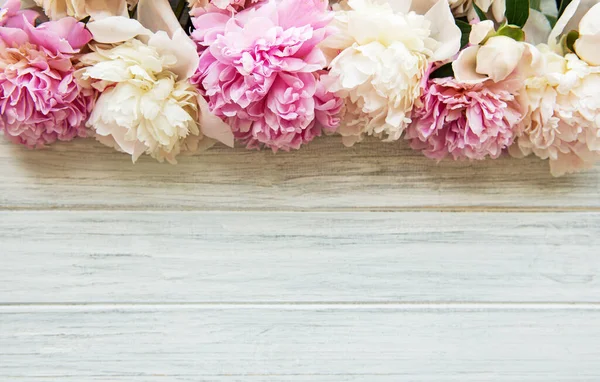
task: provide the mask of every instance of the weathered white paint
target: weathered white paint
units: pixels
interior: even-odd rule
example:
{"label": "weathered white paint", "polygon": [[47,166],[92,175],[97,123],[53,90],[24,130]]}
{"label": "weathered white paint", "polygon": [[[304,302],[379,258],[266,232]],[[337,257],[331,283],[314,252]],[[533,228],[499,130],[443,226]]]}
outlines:
{"label": "weathered white paint", "polygon": [[507,305],[498,309],[472,307],[444,309],[428,306],[406,309],[401,306],[381,307],[307,307],[285,306],[255,307],[239,306],[225,307],[213,306],[71,307],[5,308],[0,311],[0,358],[0,380],[63,381],[69,376],[84,381],[100,378],[106,381],[125,380],[129,377],[150,381],[240,381],[293,380],[382,381],[557,381],[600,381],[600,346],[600,306],[565,309],[538,309]]}
{"label": "weathered white paint", "polygon": [[0,142],[0,209],[85,208],[186,210],[336,210],[369,209],[388,210],[409,208],[426,209],[479,207],[513,209],[554,209],[575,208],[600,210],[600,168],[576,175],[556,178],[550,176],[547,162],[533,158],[462,162],[444,161],[439,164],[407,148],[404,142],[386,144],[375,140],[369,140],[352,148],[343,148],[336,137],[328,137],[314,142],[301,150],[291,153],[258,152],[241,149],[214,148],[194,158],[182,158],[177,166],[156,163],[153,159],[143,158],[134,166],[129,157],[88,139],[53,146],[49,150],[33,151]]}
{"label": "weathered white paint", "polygon": [[217,148],[194,158],[183,158],[178,166],[161,165],[145,159],[133,166],[127,157],[88,140],[56,145],[45,151],[30,151],[0,142],[0,381],[38,382],[257,381],[475,382],[486,381],[541,382],[600,381],[600,169],[554,180],[548,173],[547,164],[537,159],[434,163],[398,144],[368,141],[351,149],[342,149],[336,138],[324,138],[295,153],[254,152]]}
{"label": "weathered white paint", "polygon": [[252,213],[230,212],[119,212],[90,211],[80,212],[0,212],[0,240],[3,244],[3,254],[0,258],[0,303],[37,302],[301,302],[348,301],[381,302],[423,301],[600,302],[600,213],[449,213],[429,212],[397,213]]}

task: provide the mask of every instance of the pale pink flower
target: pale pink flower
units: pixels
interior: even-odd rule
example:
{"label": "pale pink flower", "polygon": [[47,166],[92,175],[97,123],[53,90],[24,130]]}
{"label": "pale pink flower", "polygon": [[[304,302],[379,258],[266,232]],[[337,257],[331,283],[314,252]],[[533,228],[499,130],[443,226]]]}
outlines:
{"label": "pale pink flower", "polygon": [[34,26],[35,18],[30,11],[18,11],[17,2],[11,0],[6,4],[0,24],[0,130],[11,141],[32,147],[40,147],[58,140],[70,140],[78,136],[86,136],[85,123],[94,104],[95,92],[90,89],[83,89],[78,83],[74,75],[74,59],[79,50],[89,42],[91,36],[83,24],[72,18],[66,18]]}
{"label": "pale pink flower", "polygon": [[572,53],[562,56],[553,52],[546,46],[540,46],[545,59],[545,67],[534,76],[526,79],[519,93],[524,110],[524,115],[515,145],[511,146],[510,152],[513,156],[520,157],[533,154],[543,159],[548,159],[552,175],[557,176],[592,168],[600,159],[600,67],[591,66]]}
{"label": "pale pink flower", "polygon": [[326,65],[326,59],[318,44],[331,33],[327,26],[331,19],[326,0],[270,0],[257,7],[246,9],[233,16],[222,12],[204,12],[194,19],[197,30],[191,35],[197,43],[200,55],[200,62],[198,70],[192,81],[196,83],[208,101],[210,110],[230,124],[236,138],[243,141],[250,148],[266,146],[276,150],[296,149],[321,134],[323,128],[333,132],[340,121],[336,117],[342,106],[341,101],[325,90],[321,78],[321,74]]}
{"label": "pale pink flower", "polygon": [[487,82],[474,84],[461,83],[452,78],[429,79],[421,99],[421,106],[415,109],[412,123],[406,131],[406,139],[410,140],[412,149],[422,150],[425,156],[440,160],[449,155],[455,159],[473,159],[480,160],[487,157],[496,158],[512,143],[515,137],[515,128],[522,118],[519,105],[514,96],[514,84],[510,82],[500,83]]}

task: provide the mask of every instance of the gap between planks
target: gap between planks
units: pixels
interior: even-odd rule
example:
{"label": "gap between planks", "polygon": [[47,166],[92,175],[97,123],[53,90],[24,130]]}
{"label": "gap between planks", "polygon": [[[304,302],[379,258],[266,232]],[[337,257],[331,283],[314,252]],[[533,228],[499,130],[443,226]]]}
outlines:
{"label": "gap between planks", "polygon": [[335,208],[322,208],[318,207],[312,208],[270,209],[266,208],[216,209],[189,207],[180,207],[176,209],[165,207],[131,207],[125,208],[91,205],[89,206],[63,206],[41,207],[15,206],[0,206],[0,212],[121,212],[137,212],[158,213],[162,212],[185,213],[259,213],[263,214],[282,213],[344,213],[367,212],[388,213],[411,212],[434,212],[457,213],[554,213],[600,213],[600,206],[587,206],[555,207],[549,206],[527,207],[518,206],[514,207],[500,206],[429,206],[395,207],[376,208],[370,207]]}
{"label": "gap between planks", "polygon": [[366,302],[226,302],[146,302],[142,303],[132,302],[106,303],[102,302],[82,303],[0,303],[0,313],[21,313],[41,311],[48,312],[73,311],[73,312],[113,310],[124,311],[156,310],[160,311],[175,310],[225,310],[248,309],[301,310],[374,310],[417,311],[483,311],[496,310],[509,311],[513,310],[534,311],[561,310],[600,311],[600,303],[578,302],[559,303],[553,302],[447,302],[440,303],[431,302]]}

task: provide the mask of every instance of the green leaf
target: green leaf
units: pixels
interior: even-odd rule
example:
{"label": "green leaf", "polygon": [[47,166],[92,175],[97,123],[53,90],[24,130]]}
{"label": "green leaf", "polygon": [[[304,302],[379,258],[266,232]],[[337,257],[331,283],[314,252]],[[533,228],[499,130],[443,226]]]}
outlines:
{"label": "green leaf", "polygon": [[502,25],[504,26],[500,27],[496,34],[496,35],[509,37],[517,41],[524,41],[525,39],[525,35],[524,31],[520,28],[516,26],[512,25]]}
{"label": "green leaf", "polygon": [[541,12],[541,0],[530,0],[530,5],[529,3],[530,8]]}
{"label": "green leaf", "polygon": [[448,63],[440,67],[431,73],[430,77],[431,79],[436,78],[454,77],[454,71],[453,73],[452,63]]}
{"label": "green leaf", "polygon": [[553,27],[555,26],[557,21],[557,17],[552,16],[548,15],[545,15],[547,20],[549,21],[551,28],[555,28]]}
{"label": "green leaf", "polygon": [[529,0],[506,0],[506,10],[505,15],[508,23],[522,28],[525,24],[529,16]]}
{"label": "green leaf", "polygon": [[461,36],[461,49],[463,49],[469,42],[469,38],[472,28],[470,24],[466,22],[457,19],[457,20],[454,21],[461,31],[462,35]]}
{"label": "green leaf", "polygon": [[571,30],[566,36],[564,41],[566,46],[571,52],[575,52],[574,45],[574,44],[579,37],[579,32],[576,30]]}
{"label": "green leaf", "polygon": [[473,3],[473,6],[476,13],[480,20],[480,21],[484,21],[488,19],[487,18],[485,14],[477,5]]}
{"label": "green leaf", "polygon": [[570,4],[572,0],[561,0],[560,6],[558,10],[558,17],[556,18],[560,18],[569,4]]}

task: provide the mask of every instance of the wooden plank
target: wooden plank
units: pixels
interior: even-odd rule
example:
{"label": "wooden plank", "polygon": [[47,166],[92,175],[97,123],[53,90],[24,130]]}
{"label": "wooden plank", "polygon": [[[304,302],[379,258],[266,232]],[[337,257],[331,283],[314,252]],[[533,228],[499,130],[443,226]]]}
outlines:
{"label": "wooden plank", "polygon": [[476,307],[453,308],[429,306],[408,308],[400,305],[376,307],[280,307],[163,306],[4,307],[0,309],[0,379],[37,382],[46,380],[163,381],[282,381],[286,380],[321,381],[518,381],[600,381],[600,311],[598,306],[559,309],[529,308],[502,305],[499,309]]}
{"label": "wooden plank", "polygon": [[6,211],[0,213],[0,303],[129,302],[457,302],[600,302],[600,213],[450,213],[428,212],[385,213],[359,212],[316,213],[166,212],[120,212]]}
{"label": "wooden plank", "polygon": [[525,209],[600,209],[600,167],[581,174],[559,178],[550,177],[547,163],[533,158],[518,160],[507,158],[495,161],[467,162],[444,161],[438,164],[409,149],[404,142],[390,143],[369,140],[352,148],[343,148],[335,136],[317,140],[298,152],[277,154],[219,147],[194,157],[182,158],[177,166],[157,163],[145,157],[134,166],[129,158],[91,140],[81,140],[53,146],[50,150],[31,151],[0,140],[0,209],[90,209],[215,210],[345,210],[353,208],[375,210],[429,209],[502,208],[518,211]]}

